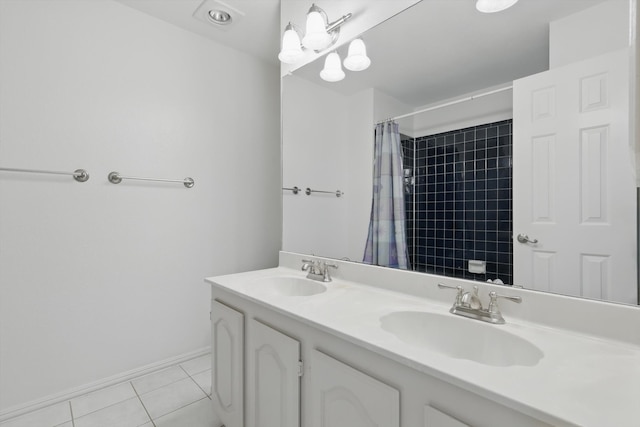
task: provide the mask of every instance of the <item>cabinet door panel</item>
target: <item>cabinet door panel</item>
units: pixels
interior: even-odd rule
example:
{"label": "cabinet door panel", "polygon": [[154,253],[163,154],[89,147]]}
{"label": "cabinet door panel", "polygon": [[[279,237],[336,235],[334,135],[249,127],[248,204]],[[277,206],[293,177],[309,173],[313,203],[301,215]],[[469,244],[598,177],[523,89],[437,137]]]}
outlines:
{"label": "cabinet door panel", "polygon": [[243,356],[244,346],[244,315],[215,300],[212,303],[211,333],[212,337],[212,400],[215,411],[223,423],[228,427],[243,427],[243,370],[244,360]]}
{"label": "cabinet door panel", "polygon": [[313,427],[399,427],[399,391],[318,351],[313,351],[311,370],[313,376],[312,382]]}
{"label": "cabinet door panel", "polygon": [[299,411],[300,399],[300,378],[298,374],[300,355],[300,343],[293,339],[251,318],[249,322],[250,332],[250,338],[248,346],[248,379],[249,410],[248,417],[250,427],[298,427],[300,423]]}
{"label": "cabinet door panel", "polygon": [[471,427],[436,409],[428,405],[424,407],[424,427]]}

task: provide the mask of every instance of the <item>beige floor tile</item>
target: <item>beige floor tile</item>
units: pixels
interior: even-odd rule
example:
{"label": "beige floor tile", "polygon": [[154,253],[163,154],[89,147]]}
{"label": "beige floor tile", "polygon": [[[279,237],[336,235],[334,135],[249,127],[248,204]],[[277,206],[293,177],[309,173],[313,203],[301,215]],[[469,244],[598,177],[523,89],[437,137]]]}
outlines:
{"label": "beige floor tile", "polygon": [[187,378],[168,385],[145,394],[139,396],[153,420],[199,400],[207,396],[191,378]]}
{"label": "beige floor tile", "polygon": [[178,366],[175,366],[141,377],[131,381],[135,389],[139,395],[144,394],[172,383],[188,377],[184,370]]}
{"label": "beige floor tile", "polygon": [[81,396],[71,400],[71,404],[74,418],[78,418],[88,414],[134,397],[136,397],[136,393],[129,382],[125,382]]}
{"label": "beige floor tile", "polygon": [[79,418],[74,418],[74,423],[75,427],[136,427],[149,423],[150,419],[139,399],[135,397],[124,401],[88,414]]}
{"label": "beige floor tile", "polygon": [[0,423],[0,427],[53,427],[71,420],[71,412],[69,406],[69,401],[46,407],[37,411],[29,413],[17,418]]}
{"label": "beige floor tile", "polygon": [[211,353],[203,356],[184,362],[180,364],[188,374],[192,376],[196,374],[206,370],[211,369]]}
{"label": "beige floor tile", "polygon": [[208,397],[154,420],[156,427],[182,427],[186,426],[193,427],[218,427],[222,424],[214,412],[211,400]]}
{"label": "beige floor tile", "polygon": [[212,379],[211,375],[212,373],[210,368],[209,370],[201,372],[192,376],[192,379],[205,391],[207,395],[211,395],[211,391]]}

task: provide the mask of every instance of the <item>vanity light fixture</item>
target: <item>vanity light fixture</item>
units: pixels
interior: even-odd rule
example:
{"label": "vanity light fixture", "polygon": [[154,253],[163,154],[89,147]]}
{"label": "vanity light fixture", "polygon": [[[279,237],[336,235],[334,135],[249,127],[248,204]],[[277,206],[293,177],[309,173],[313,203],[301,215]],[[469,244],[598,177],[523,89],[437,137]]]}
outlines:
{"label": "vanity light fixture", "polygon": [[[348,50],[348,54],[344,61],[344,67],[351,71],[362,71],[370,67],[371,61],[366,52],[366,46],[361,38],[358,38],[351,41]],[[337,82],[343,80],[345,77],[345,73],[342,69],[340,57],[338,53],[335,51],[327,55],[323,69],[320,73],[320,77],[327,82]]]}
{"label": "vanity light fixture", "polygon": [[370,66],[371,62],[370,58],[367,55],[366,46],[361,38],[358,38],[351,41],[348,50],[348,55],[344,61],[344,67],[351,71],[362,71],[366,69]]}
{"label": "vanity light fixture", "polygon": [[306,23],[306,33],[302,40],[302,45],[308,49],[320,51],[331,44],[332,37],[327,30],[327,21],[326,13],[314,4],[313,3],[307,14]]}
{"label": "vanity light fixture", "polygon": [[499,12],[504,10],[514,5],[518,0],[477,0],[476,5],[476,9],[481,12],[486,13],[490,13]]}
{"label": "vanity light fixture", "polygon": [[518,0],[477,0],[476,5],[476,9],[481,12],[486,13],[490,13],[499,12],[504,10],[514,5]]}
{"label": "vanity light fixture", "polygon": [[286,26],[282,42],[282,49],[278,56],[279,60],[284,63],[292,64],[301,59],[304,55],[301,45],[300,36],[297,28],[293,26],[294,25],[290,23]]}
{"label": "vanity light fixture", "polygon": [[337,82],[342,80],[345,78],[345,74],[342,68],[341,61],[340,57],[338,53],[334,51],[328,54],[325,60],[324,68],[320,73],[320,77],[324,80],[328,82]]}
{"label": "vanity light fixture", "polygon": [[287,63],[294,63],[303,57],[302,47],[319,52],[335,44],[339,36],[340,26],[353,16],[351,13],[344,15],[336,21],[329,23],[327,15],[321,8],[313,3],[307,14],[305,35],[301,38],[299,33],[294,25],[289,23],[285,29],[282,44],[282,50],[278,56],[281,61]]}

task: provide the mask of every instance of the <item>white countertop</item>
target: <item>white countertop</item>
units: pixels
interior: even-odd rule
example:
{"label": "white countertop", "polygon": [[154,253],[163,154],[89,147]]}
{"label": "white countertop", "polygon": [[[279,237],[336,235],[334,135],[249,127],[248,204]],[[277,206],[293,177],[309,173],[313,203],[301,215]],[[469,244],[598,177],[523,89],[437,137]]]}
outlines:
{"label": "white countertop", "polygon": [[[284,276],[304,278],[306,274],[297,269],[280,267],[271,269],[207,278],[208,283],[238,295],[309,325],[354,343],[424,373],[448,382],[548,423],[600,427],[640,426],[640,346],[532,323],[505,315],[507,323],[503,325],[488,325],[516,335],[536,345],[545,355],[535,366],[491,366],[464,359],[456,359],[426,348],[408,344],[381,328],[380,318],[388,314],[400,311],[420,311],[451,315],[448,311],[451,304],[336,278],[328,284],[326,292],[306,297],[284,296],[266,293],[259,286],[259,279]],[[447,293],[452,302],[455,294]],[[628,328],[639,328],[637,323]]]}

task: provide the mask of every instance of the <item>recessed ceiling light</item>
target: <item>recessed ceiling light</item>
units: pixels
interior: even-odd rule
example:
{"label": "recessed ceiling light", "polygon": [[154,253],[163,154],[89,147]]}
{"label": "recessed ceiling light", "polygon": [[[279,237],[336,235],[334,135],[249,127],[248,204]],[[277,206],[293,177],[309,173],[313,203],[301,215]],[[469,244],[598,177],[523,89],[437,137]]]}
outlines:
{"label": "recessed ceiling light", "polygon": [[232,19],[231,15],[227,12],[222,10],[208,10],[208,16],[210,21],[218,25],[227,25],[231,23]]}

